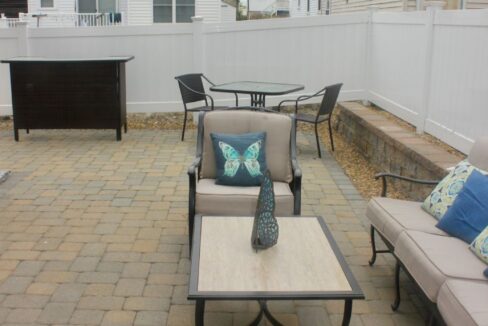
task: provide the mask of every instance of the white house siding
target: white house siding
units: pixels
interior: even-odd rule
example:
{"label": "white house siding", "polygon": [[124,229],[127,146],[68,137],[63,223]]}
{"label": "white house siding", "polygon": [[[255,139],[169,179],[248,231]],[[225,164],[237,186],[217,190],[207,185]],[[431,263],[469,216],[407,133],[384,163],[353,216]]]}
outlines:
{"label": "white house siding", "polygon": [[318,2],[319,0],[308,0],[309,2],[310,1],[310,11],[307,11],[307,0],[294,0],[290,0],[290,8],[289,6],[290,17],[297,17],[310,16],[317,15],[318,13],[318,7],[319,9]]}
{"label": "white house siding", "polygon": [[406,6],[405,9],[407,11],[413,11],[417,10],[417,1],[415,0],[407,0],[405,6]]}
{"label": "white house siding", "polygon": [[127,7],[127,21],[129,25],[148,25],[153,24],[153,0],[128,0]]}
{"label": "white house siding", "polygon": [[28,9],[29,13],[37,13],[41,12],[49,14],[50,13],[74,13],[75,11],[75,1],[73,0],[54,0],[54,8],[41,8],[40,4],[41,0],[28,0]]}
{"label": "white house siding", "polygon": [[249,3],[250,11],[255,12],[263,12],[271,9],[273,5],[277,0],[249,0]]}
{"label": "white house siding", "polygon": [[204,22],[221,22],[221,0],[195,0],[195,15],[204,17]]}
{"label": "white house siding", "polygon": [[[28,0],[28,13],[33,14],[40,13],[45,14],[48,16],[39,18],[39,27],[54,27],[63,26],[65,27],[74,26],[74,23],[72,19],[67,17],[63,17],[55,14],[66,13],[75,13],[75,1],[71,0],[54,0],[54,8],[41,8],[40,0]],[[37,18],[27,17],[28,22],[33,25],[37,25]]]}
{"label": "white house siding", "polygon": [[130,0],[119,0],[118,3],[118,12],[120,12],[124,13],[125,16],[127,13],[128,5],[128,1]]}
{"label": "white house siding", "polygon": [[488,0],[468,0],[466,4],[466,9],[487,9],[488,7]]}
{"label": "white house siding", "polygon": [[230,5],[223,2],[221,2],[221,21],[224,22],[229,22],[236,21],[236,8]]}
{"label": "white house siding", "polygon": [[[344,0],[331,0],[331,14],[361,11],[367,10],[368,8],[373,7],[377,8],[379,10],[397,11],[401,11],[408,10],[409,7],[406,1],[402,0],[350,0],[348,1]],[[415,6],[412,8],[415,9]]]}

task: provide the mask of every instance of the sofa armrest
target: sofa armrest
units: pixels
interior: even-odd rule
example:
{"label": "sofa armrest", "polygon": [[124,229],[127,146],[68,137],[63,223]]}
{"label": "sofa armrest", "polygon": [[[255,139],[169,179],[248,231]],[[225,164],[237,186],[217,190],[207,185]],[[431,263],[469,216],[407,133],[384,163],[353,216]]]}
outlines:
{"label": "sofa armrest", "polygon": [[439,180],[429,180],[417,179],[399,175],[390,173],[380,173],[374,176],[376,180],[380,178],[382,179],[382,188],[381,197],[386,197],[387,193],[387,178],[396,179],[413,183],[425,185],[436,185],[441,181]]}

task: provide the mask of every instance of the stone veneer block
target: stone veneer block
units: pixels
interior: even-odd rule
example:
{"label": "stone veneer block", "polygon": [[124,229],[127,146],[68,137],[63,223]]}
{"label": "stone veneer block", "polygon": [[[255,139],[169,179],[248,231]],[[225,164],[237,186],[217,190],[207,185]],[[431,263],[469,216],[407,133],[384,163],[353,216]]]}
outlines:
{"label": "stone veneer block", "polygon": [[[421,179],[440,180],[447,174],[447,168],[454,166],[465,157],[452,154],[441,147],[429,142],[411,130],[389,119],[374,109],[366,107],[356,102],[340,102],[338,106],[335,128],[352,144],[358,149],[360,153],[381,171],[388,172]],[[396,182],[397,186],[411,198],[417,200],[424,200],[431,190],[429,187],[424,187],[403,182]]]}

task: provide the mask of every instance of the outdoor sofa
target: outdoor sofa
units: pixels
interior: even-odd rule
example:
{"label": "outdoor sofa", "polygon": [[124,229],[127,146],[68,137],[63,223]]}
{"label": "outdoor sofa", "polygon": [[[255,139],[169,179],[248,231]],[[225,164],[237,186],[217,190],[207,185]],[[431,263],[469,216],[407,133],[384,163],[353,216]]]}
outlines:
{"label": "outdoor sofa", "polygon": [[[413,179],[386,173],[376,176],[383,179],[383,186],[382,197],[372,198],[368,205],[366,214],[371,222],[371,242],[373,254],[369,265],[374,265],[377,253],[389,252],[393,254],[397,261],[395,271],[396,298],[392,308],[396,310],[400,303],[399,274],[401,270],[405,271],[418,286],[428,300],[431,313],[431,323],[468,326],[473,325],[488,326],[488,280],[483,273],[488,266],[471,252],[467,243],[457,238],[453,237],[436,227],[438,220],[426,212],[421,207],[421,202],[410,201],[386,198],[387,179],[394,178],[410,182],[433,185],[437,182]],[[469,163],[482,170],[488,171],[488,138],[477,140],[468,156]],[[379,235],[387,246],[388,250],[376,250],[375,233]]]}

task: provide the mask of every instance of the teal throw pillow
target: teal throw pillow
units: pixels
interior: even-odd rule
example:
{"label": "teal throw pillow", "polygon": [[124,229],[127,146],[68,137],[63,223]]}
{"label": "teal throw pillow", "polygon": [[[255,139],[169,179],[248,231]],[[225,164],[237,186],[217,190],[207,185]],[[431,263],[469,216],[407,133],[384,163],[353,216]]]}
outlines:
{"label": "teal throw pillow", "polygon": [[488,264],[488,227],[486,227],[473,241],[470,246],[470,249],[482,260],[486,263]]}
{"label": "teal throw pillow", "polygon": [[488,225],[488,178],[477,171],[474,170],[464,184],[464,185],[451,206],[437,224],[437,227],[445,232],[466,242],[471,243]]}
{"label": "teal throw pillow", "polygon": [[466,181],[474,169],[484,174],[488,173],[479,169],[471,165],[466,159],[457,165],[434,189],[431,194],[427,197],[422,205],[422,208],[437,219],[440,220],[454,201],[456,197],[463,187]]}
{"label": "teal throw pillow", "polygon": [[222,185],[241,186],[260,186],[263,175],[267,169],[266,163],[265,150],[266,132],[260,132],[258,133],[236,134],[230,134],[210,133],[211,138],[215,155],[217,176],[216,180],[216,184]]}

